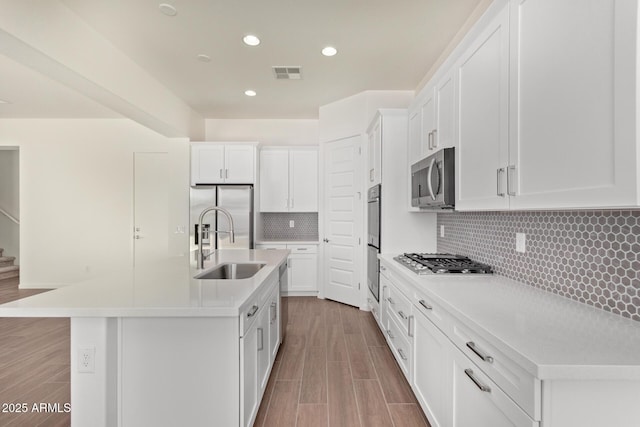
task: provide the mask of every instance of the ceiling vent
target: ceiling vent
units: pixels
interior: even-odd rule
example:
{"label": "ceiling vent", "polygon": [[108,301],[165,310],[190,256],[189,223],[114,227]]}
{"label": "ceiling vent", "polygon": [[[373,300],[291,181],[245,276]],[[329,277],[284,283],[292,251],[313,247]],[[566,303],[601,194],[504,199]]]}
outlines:
{"label": "ceiling vent", "polygon": [[273,66],[273,71],[276,79],[281,80],[299,80],[302,78],[301,73],[301,66]]}

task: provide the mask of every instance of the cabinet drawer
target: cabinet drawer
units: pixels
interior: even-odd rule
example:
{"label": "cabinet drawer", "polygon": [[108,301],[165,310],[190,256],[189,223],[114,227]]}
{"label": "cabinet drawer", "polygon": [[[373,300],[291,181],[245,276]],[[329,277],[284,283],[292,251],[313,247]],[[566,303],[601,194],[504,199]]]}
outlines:
{"label": "cabinet drawer", "polygon": [[386,298],[388,316],[395,319],[402,329],[402,333],[405,337],[409,335],[409,327],[410,317],[412,314],[412,308],[410,300],[394,286],[390,284],[387,291],[388,296]]}
{"label": "cabinet drawer", "polygon": [[270,305],[268,298],[271,293],[279,284],[278,270],[276,270],[267,278],[259,291],[253,295],[253,296],[241,309],[239,318],[240,326],[240,336],[243,337],[255,320],[264,305]]}
{"label": "cabinet drawer", "polygon": [[451,345],[451,351],[453,358],[453,419],[451,423],[452,427],[483,426],[539,427],[539,423],[526,414],[514,401],[473,362],[456,348]]}
{"label": "cabinet drawer", "polygon": [[391,349],[403,372],[408,381],[411,383],[410,372],[412,352],[412,348],[410,343],[405,334],[405,332],[396,322],[393,318],[388,318],[385,333]]}
{"label": "cabinet drawer", "polygon": [[480,338],[468,328],[459,323],[454,321],[452,325],[452,332],[450,336],[454,344],[471,360],[477,365],[479,369],[501,388],[505,392],[531,417],[536,420],[541,420],[541,382],[512,360],[486,341]]}
{"label": "cabinet drawer", "polygon": [[264,250],[268,250],[287,249],[287,245],[283,244],[257,244],[255,249]]}
{"label": "cabinet drawer", "polygon": [[423,314],[436,326],[445,334],[449,335],[451,327],[451,322],[448,315],[441,306],[433,302],[433,298],[427,296],[420,292],[415,292],[413,304],[416,311]]}
{"label": "cabinet drawer", "polygon": [[311,253],[316,254],[317,252],[317,246],[319,245],[303,245],[287,244],[286,248],[291,250],[291,253],[303,253],[301,254],[307,253]]}

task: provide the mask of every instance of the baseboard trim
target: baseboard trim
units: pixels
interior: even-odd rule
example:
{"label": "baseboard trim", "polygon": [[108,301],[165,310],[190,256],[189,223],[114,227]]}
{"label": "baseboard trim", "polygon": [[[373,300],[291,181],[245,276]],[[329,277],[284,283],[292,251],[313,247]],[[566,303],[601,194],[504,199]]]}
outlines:
{"label": "baseboard trim", "polygon": [[31,289],[56,289],[71,285],[68,283],[28,283],[20,282],[18,288],[22,290]]}
{"label": "baseboard trim", "polygon": [[318,296],[318,291],[281,291],[282,296],[288,297],[293,296]]}

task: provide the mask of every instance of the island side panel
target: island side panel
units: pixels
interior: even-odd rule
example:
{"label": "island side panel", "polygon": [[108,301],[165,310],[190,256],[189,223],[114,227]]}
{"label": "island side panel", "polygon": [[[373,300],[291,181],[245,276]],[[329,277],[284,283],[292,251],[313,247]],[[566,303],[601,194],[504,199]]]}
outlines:
{"label": "island side panel", "polygon": [[152,426],[156,427],[186,425],[193,427],[218,425],[231,426],[239,425],[239,341],[238,318],[123,318],[121,324],[120,357],[121,427]]}
{"label": "island side panel", "polygon": [[[72,427],[83,426],[107,427],[117,425],[117,357],[118,323],[116,318],[71,318],[71,403],[72,407],[71,416],[71,423]],[[93,372],[79,372],[85,370],[81,366],[79,353],[80,349],[96,349],[93,353]]]}

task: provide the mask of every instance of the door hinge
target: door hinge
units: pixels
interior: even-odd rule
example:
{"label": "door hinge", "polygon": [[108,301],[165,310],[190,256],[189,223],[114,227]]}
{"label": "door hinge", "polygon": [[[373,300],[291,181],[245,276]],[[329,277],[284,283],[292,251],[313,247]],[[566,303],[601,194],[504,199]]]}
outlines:
{"label": "door hinge", "polygon": [[360,290],[361,285],[359,281],[358,284],[358,290]]}
{"label": "door hinge", "polygon": [[358,245],[361,245],[361,238],[358,238]]}

